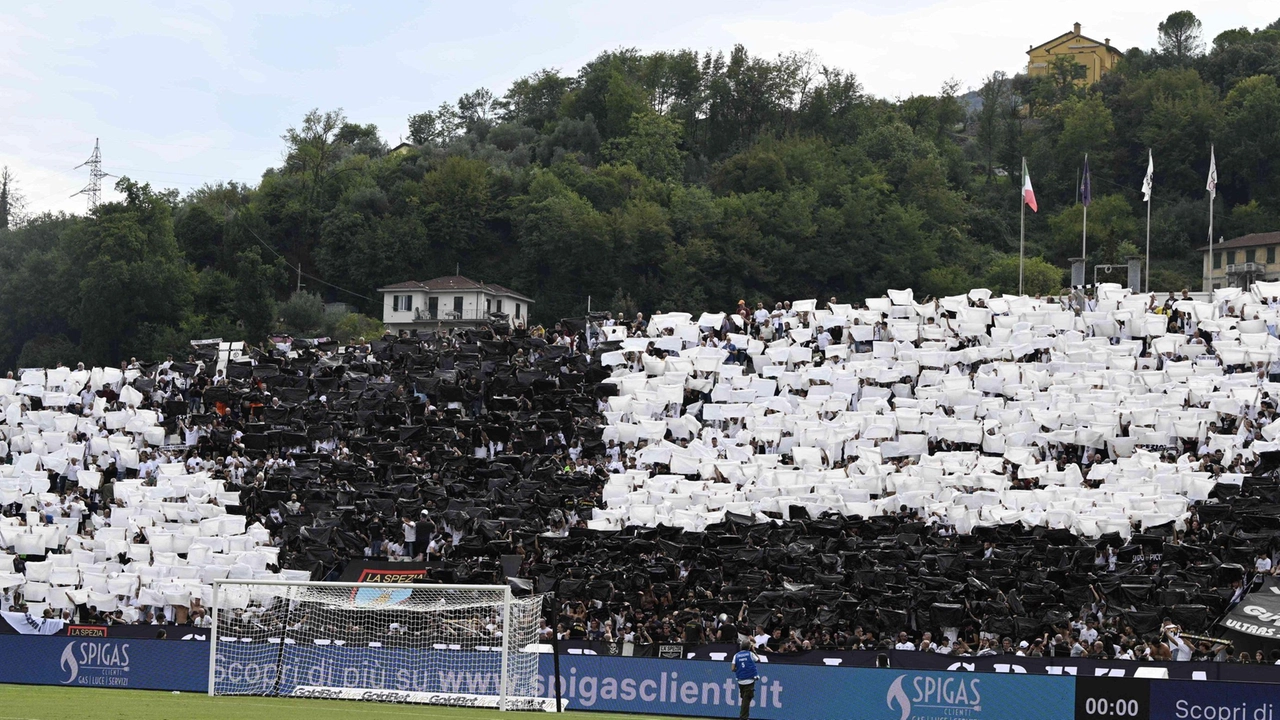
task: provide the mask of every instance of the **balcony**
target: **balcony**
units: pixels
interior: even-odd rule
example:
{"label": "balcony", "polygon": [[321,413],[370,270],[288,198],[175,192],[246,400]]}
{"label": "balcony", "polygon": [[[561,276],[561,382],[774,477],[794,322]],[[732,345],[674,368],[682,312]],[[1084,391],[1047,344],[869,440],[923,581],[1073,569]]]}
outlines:
{"label": "balcony", "polygon": [[491,320],[490,311],[468,309],[459,311],[451,310],[441,310],[434,313],[420,309],[414,309],[414,322],[464,322],[487,321]]}
{"label": "balcony", "polygon": [[1255,262],[1245,262],[1243,263],[1235,263],[1226,265],[1226,273],[1229,275],[1242,275],[1246,274],[1259,275],[1266,273],[1266,264]]}

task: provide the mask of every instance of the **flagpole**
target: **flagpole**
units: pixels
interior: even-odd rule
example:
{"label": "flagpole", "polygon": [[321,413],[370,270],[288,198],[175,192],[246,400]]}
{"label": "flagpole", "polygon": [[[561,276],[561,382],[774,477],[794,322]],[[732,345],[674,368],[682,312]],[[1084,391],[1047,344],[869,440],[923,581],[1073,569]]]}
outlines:
{"label": "flagpole", "polygon": [[1144,198],[1147,205],[1146,252],[1146,269],[1145,274],[1146,284],[1146,292],[1150,293],[1150,228],[1151,210],[1153,186],[1153,159],[1151,150],[1149,147],[1149,160],[1147,172],[1143,184]]}
{"label": "flagpole", "polygon": [[[1081,257],[1083,265],[1087,270],[1087,210],[1091,200],[1091,186],[1086,189],[1090,182],[1086,152],[1085,157],[1085,165],[1083,175],[1083,183],[1081,186],[1081,197],[1083,204],[1082,239],[1082,248]],[[1087,275],[1082,281],[1087,280]]]}
{"label": "flagpole", "polygon": [[1148,208],[1147,213],[1146,244],[1146,270],[1145,274],[1146,280],[1146,292],[1150,293],[1150,233],[1151,211],[1151,201],[1148,197],[1147,204]]}
{"label": "flagpole", "polygon": [[1209,257],[1208,266],[1209,286],[1208,291],[1212,293],[1213,287],[1213,275],[1214,265],[1213,242],[1213,221],[1214,201],[1216,194],[1216,184],[1217,180],[1216,171],[1216,160],[1214,156],[1214,147],[1211,143],[1211,159],[1209,175],[1209,180],[1207,184],[1207,189],[1209,192],[1210,209],[1209,216]]}
{"label": "flagpole", "polygon": [[1212,193],[1210,195],[1209,230],[1209,291],[1211,292],[1213,288],[1212,278],[1213,280],[1213,221],[1214,197]]}
{"label": "flagpole", "polygon": [[1082,251],[1081,255],[1087,264],[1087,213],[1088,205],[1086,204],[1083,209],[1082,238]]}
{"label": "flagpole", "polygon": [[1023,156],[1022,163],[1023,187],[1019,190],[1020,202],[1020,244],[1019,267],[1019,296],[1023,295],[1023,276],[1025,244],[1025,212],[1026,202],[1025,193],[1027,166]]}

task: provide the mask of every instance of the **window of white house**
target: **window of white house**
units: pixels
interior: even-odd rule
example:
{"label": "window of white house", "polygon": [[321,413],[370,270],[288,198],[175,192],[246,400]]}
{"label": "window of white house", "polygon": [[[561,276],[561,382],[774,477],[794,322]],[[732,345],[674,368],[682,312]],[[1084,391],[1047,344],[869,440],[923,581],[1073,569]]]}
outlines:
{"label": "window of white house", "polygon": [[500,298],[496,300],[496,309],[499,313],[503,312],[503,300]]}
{"label": "window of white house", "polygon": [[412,310],[412,295],[393,295],[393,311],[399,312]]}
{"label": "window of white house", "polygon": [[521,318],[521,303],[515,303],[515,309],[514,318]]}
{"label": "window of white house", "polygon": [[486,299],[485,302],[486,313],[492,312],[492,299]]}

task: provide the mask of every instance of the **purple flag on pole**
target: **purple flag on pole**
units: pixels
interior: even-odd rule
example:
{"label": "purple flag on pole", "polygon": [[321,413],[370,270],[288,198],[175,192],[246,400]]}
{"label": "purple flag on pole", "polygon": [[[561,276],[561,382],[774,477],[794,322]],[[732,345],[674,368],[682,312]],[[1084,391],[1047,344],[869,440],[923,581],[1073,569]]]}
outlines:
{"label": "purple flag on pole", "polygon": [[1091,202],[1091,182],[1087,153],[1084,162],[1084,168],[1081,186],[1081,196],[1083,205],[1088,206]]}

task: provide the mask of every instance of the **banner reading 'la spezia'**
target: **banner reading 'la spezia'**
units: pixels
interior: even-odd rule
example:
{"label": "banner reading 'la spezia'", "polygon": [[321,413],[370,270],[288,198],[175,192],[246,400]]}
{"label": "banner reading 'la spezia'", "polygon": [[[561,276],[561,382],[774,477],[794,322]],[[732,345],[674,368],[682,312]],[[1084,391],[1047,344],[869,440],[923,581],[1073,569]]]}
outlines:
{"label": "banner reading 'la spezia'", "polygon": [[[1074,716],[1074,678],[882,669],[770,665],[761,663],[751,717],[772,720],[1058,720]],[[637,658],[595,656],[561,656],[560,661],[562,699],[567,700],[566,709],[714,717],[737,717],[740,699],[728,663],[671,660],[660,662]],[[554,687],[545,662],[540,694]]]}

